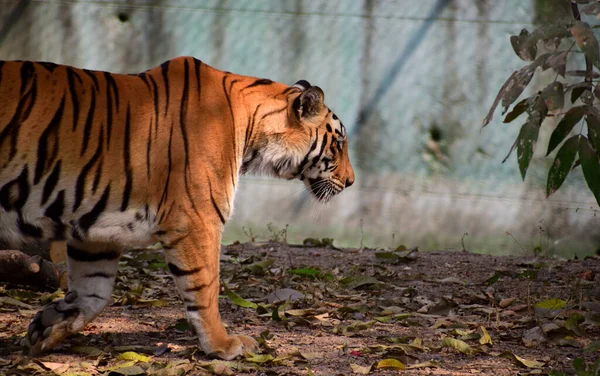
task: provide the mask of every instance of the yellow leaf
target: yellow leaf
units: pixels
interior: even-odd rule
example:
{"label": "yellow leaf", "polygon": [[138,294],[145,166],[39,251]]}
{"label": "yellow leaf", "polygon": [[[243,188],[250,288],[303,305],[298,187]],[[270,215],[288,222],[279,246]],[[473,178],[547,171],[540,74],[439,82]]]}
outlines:
{"label": "yellow leaf", "polygon": [[473,348],[472,348],[466,343],[460,340],[454,339],[449,337],[445,337],[442,341],[442,346],[449,347],[451,347],[465,354],[469,355],[474,353],[475,352]]}
{"label": "yellow leaf", "polygon": [[245,359],[247,361],[260,364],[272,361],[274,358],[272,355],[268,354],[261,354],[247,353]]}
{"label": "yellow leaf", "polygon": [[426,362],[422,362],[414,364],[407,366],[408,369],[429,368],[438,368],[440,363],[435,361],[424,361]]}
{"label": "yellow leaf", "polygon": [[563,300],[555,298],[547,300],[538,303],[533,306],[536,308],[553,310],[557,309],[561,309],[565,307],[567,302]]}
{"label": "yellow leaf", "polygon": [[150,357],[143,355],[137,353],[132,351],[126,351],[128,352],[121,353],[117,358],[117,360],[127,360],[139,362],[148,362],[150,359]]}
{"label": "yellow leaf", "polygon": [[489,344],[492,345],[493,343],[491,337],[488,333],[484,326],[481,326],[480,328],[482,332],[482,336],[479,341],[481,345],[485,344]]}
{"label": "yellow leaf", "polygon": [[354,374],[362,374],[364,375],[369,374],[372,368],[372,366],[362,366],[357,364],[351,363],[350,362],[350,366]]}
{"label": "yellow leaf", "polygon": [[541,368],[545,365],[543,364],[545,363],[537,361],[533,360],[529,360],[518,356],[509,351],[505,351],[497,356],[502,357],[513,360],[517,365],[524,366],[528,368]]}
{"label": "yellow leaf", "polygon": [[378,362],[376,367],[379,369],[398,369],[403,370],[406,368],[404,364],[398,360],[391,358],[387,358],[389,359],[385,359]]}

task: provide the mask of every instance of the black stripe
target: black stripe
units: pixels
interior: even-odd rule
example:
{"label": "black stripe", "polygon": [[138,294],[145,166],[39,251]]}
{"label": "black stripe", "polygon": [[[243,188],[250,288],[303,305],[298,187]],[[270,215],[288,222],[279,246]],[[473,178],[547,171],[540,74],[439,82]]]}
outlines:
{"label": "black stripe", "polygon": [[287,105],[279,109],[273,110],[263,115],[260,120],[259,123],[266,118],[270,116],[287,110]]}
{"label": "black stripe", "polygon": [[94,124],[94,117],[96,97],[96,93],[93,89],[91,92],[91,100],[86,119],[86,122],[84,128],[83,140],[82,147],[80,152],[80,156],[83,156],[87,149],[89,142],[90,137],[91,129]]}
{"label": "black stripe", "polygon": [[17,225],[19,230],[23,235],[36,238],[41,238],[43,234],[41,228],[37,226],[24,222],[23,218],[19,217],[17,221]]}
{"label": "black stripe", "polygon": [[[226,87],[226,80],[228,76],[226,74],[223,78],[222,83],[223,90],[228,104],[231,120],[232,131],[233,149],[236,155],[237,155],[236,137],[235,136],[236,132],[235,131],[235,119],[232,106],[231,104],[230,95]],[[234,83],[238,81],[239,80],[233,80],[230,84],[230,90]]]}
{"label": "black stripe", "polygon": [[[30,190],[28,179],[28,168],[26,164],[20,175],[15,179],[5,184],[0,190],[0,204],[5,210],[9,211],[13,209],[20,211],[25,204],[28,198]],[[18,194],[16,198],[14,196],[16,188]]]}
{"label": "black stripe", "polygon": [[264,85],[270,85],[274,83],[272,80],[268,79],[258,79],[243,89],[248,89],[254,87]]}
{"label": "black stripe", "polygon": [[325,149],[325,146],[327,142],[328,138],[328,134],[326,132],[323,137],[323,139],[320,150],[318,155],[313,158],[313,164],[317,163],[320,159]]}
{"label": "black stripe", "polygon": [[296,175],[301,173],[304,167],[309,161],[309,156],[316,148],[319,139],[318,136],[318,129],[316,129],[316,135],[315,139],[308,152],[305,156],[301,163],[299,164],[298,169]]}
{"label": "black stripe", "polygon": [[106,82],[106,103],[107,107],[106,124],[107,132],[106,130],[107,140],[107,150],[111,149],[110,148],[110,143],[112,132],[113,111],[112,108],[112,99],[113,101],[111,90],[109,83],[110,73],[104,71],[104,75]]}
{"label": "black stripe", "polygon": [[114,95],[116,111],[119,111],[119,107],[120,103],[118,86],[117,85],[116,81],[111,73],[105,71],[105,75],[107,83],[107,90],[112,90]]}
{"label": "black stripe", "polygon": [[58,109],[55,113],[52,119],[40,137],[38,144],[36,166],[34,176],[34,184],[38,184],[43,175],[44,175],[53,163],[58,154],[59,146],[59,127],[62,119],[65,101],[65,96],[63,95]]}
{"label": "black stripe", "polygon": [[96,277],[109,279],[115,277],[115,275],[111,273],[102,272],[98,271],[100,272],[95,272],[89,273],[84,275],[83,278],[96,278]]}
{"label": "black stripe", "polygon": [[114,260],[120,257],[120,253],[117,251],[89,252],[78,249],[70,245],[67,245],[67,253],[68,257],[76,261],[83,262],[94,262],[108,260]]}
{"label": "black stripe", "polygon": [[151,93],[151,88],[150,84],[147,79],[146,73],[144,72],[141,73],[137,75],[137,76],[142,79],[146,86],[149,92],[150,91]]}
{"label": "black stripe", "polygon": [[155,130],[155,138],[158,134],[158,126],[159,106],[159,98],[158,87],[156,82],[152,76],[149,76],[153,89],[154,108]]}
{"label": "black stripe", "polygon": [[46,180],[45,184],[44,184],[42,196],[41,205],[45,204],[54,190],[58,182],[60,176],[61,166],[61,160],[58,160],[52,172]]}
{"label": "black stripe", "polygon": [[174,208],[175,207],[175,203],[173,201],[169,206],[169,208],[163,211],[158,220],[158,224],[162,222],[164,218],[168,218],[170,214]]}
{"label": "black stripe", "polygon": [[53,203],[49,205],[45,211],[44,215],[49,218],[50,218],[56,222],[60,222],[60,217],[63,215],[65,203],[64,202],[65,191],[61,190],[57,195]]}
{"label": "black stripe", "polygon": [[161,211],[160,210],[167,197],[168,190],[172,168],[172,157],[171,152],[172,140],[173,128],[171,125],[170,131],[168,149],[167,151],[168,155],[168,167],[167,176],[161,197],[161,198],[157,207],[157,213]]}
{"label": "black stripe", "polygon": [[207,306],[191,305],[187,305],[186,307],[186,311],[190,312],[195,311],[203,310],[207,308]]}
{"label": "black stripe", "polygon": [[246,129],[245,142],[245,148],[247,148],[250,140],[250,138],[252,135],[253,129],[255,124],[256,116],[262,104],[259,104],[256,108],[252,116],[252,119],[249,125]]}
{"label": "black stripe", "polygon": [[[71,67],[67,67],[67,80],[73,108],[73,122],[72,131],[76,130],[79,117],[79,113],[80,109],[79,100],[75,86],[74,76],[78,76]],[[82,80],[79,78],[80,82]]]}
{"label": "black stripe", "polygon": [[207,287],[209,285],[203,284],[200,285],[188,288],[185,289],[185,292],[193,292],[200,291]]}
{"label": "black stripe", "polygon": [[146,150],[146,160],[147,176],[148,180],[150,180],[151,170],[150,165],[151,167],[151,156],[152,136],[152,120],[151,118],[150,123],[148,129],[148,136]]}
{"label": "black stripe", "polygon": [[103,126],[100,130],[98,144],[95,152],[91,158],[84,166],[81,170],[76,182],[75,189],[75,199],[73,205],[72,211],[74,212],[78,209],[82,202],[85,191],[86,179],[88,174],[93,167],[97,162],[102,154],[104,137]]}
{"label": "black stripe", "polygon": [[211,183],[209,178],[208,180],[209,190],[211,201],[214,208],[220,219],[222,224],[226,224],[224,223],[226,222],[224,216],[221,211],[215,200],[214,196],[213,195]]}
{"label": "black stripe", "polygon": [[91,78],[95,87],[96,90],[99,90],[99,83],[97,78],[95,74],[90,71],[86,69],[84,69],[83,72]]}
{"label": "black stripe", "polygon": [[29,80],[33,78],[35,73],[35,69],[33,63],[29,61],[27,61],[22,63],[20,73],[21,77],[20,96],[22,97],[26,89],[29,82]]}
{"label": "black stripe", "polygon": [[130,118],[130,107],[128,103],[126,116],[125,127],[124,144],[123,148],[124,152],[124,165],[126,177],[126,181],[123,193],[122,203],[120,209],[123,213],[127,208],[131,193],[133,176],[130,157],[130,133],[131,129]]}
{"label": "black stripe", "polygon": [[0,149],[8,136],[10,136],[10,149],[8,162],[10,161],[15,157],[17,149],[17,141],[20,127],[24,121],[28,118],[37,98],[37,81],[34,77],[34,80],[29,91],[23,96],[21,96],[14,114],[11,119],[0,133]]}
{"label": "black stripe", "polygon": [[101,179],[102,173],[102,166],[103,168],[102,160],[100,160],[96,169],[95,175],[92,186],[92,193],[95,194],[99,185]]}
{"label": "black stripe", "polygon": [[162,64],[161,65],[161,71],[164,82],[166,99],[165,104],[165,116],[166,116],[168,112],[169,102],[169,85],[168,72],[170,61],[167,61]]}
{"label": "black stripe", "polygon": [[300,90],[299,88],[292,86],[291,86],[287,88],[282,92],[282,94],[286,94],[291,91],[296,90]]}
{"label": "black stripe", "polygon": [[200,267],[195,268],[187,270],[183,269],[169,262],[167,264],[168,268],[172,274],[176,277],[180,277],[192,275],[197,273],[201,271],[202,268]]}
{"label": "black stripe", "polygon": [[37,62],[37,64],[38,64],[47,70],[51,73],[58,67],[58,64],[53,63],[49,62]]}
{"label": "black stripe", "polygon": [[80,228],[86,233],[89,229],[96,221],[105,208],[109,197],[110,191],[110,183],[105,189],[102,196],[99,200],[95,205],[91,211],[85,214],[79,219],[78,223]]}
{"label": "black stripe", "polygon": [[200,97],[201,91],[201,85],[200,87],[201,81],[200,75],[201,61],[199,60],[194,58],[194,68],[196,76],[196,80],[198,97]]}
{"label": "black stripe", "polygon": [[195,211],[198,216],[200,215],[196,207],[194,199],[191,193],[189,177],[190,172],[189,157],[189,144],[186,126],[188,101],[189,93],[188,95],[189,87],[189,70],[188,61],[184,60],[184,77],[183,88],[180,111],[180,129],[183,140],[184,146],[184,180],[186,193],[194,211]]}

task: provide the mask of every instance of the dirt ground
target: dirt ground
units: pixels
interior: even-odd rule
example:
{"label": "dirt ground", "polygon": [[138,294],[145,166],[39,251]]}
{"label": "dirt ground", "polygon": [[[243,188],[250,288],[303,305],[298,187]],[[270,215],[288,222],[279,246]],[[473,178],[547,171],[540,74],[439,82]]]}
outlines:
{"label": "dirt ground", "polygon": [[548,258],[484,256],[461,251],[375,250],[338,249],[316,241],[307,246],[295,246],[278,243],[250,243],[225,246],[222,253],[222,284],[221,313],[231,332],[249,334],[261,342],[262,355],[247,354],[245,358],[227,362],[208,359],[197,347],[197,341],[184,319],[184,311],[159,250],[130,253],[123,258],[112,305],[80,334],[73,336],[53,352],[38,358],[31,358],[22,350],[21,341],[31,318],[41,306],[63,294],[34,292],[16,286],[0,285],[0,375],[58,374],[63,375],[188,375],[207,374],[252,375],[341,375],[364,374],[383,375],[403,373],[411,375],[494,375],[559,374],[558,370],[573,374],[584,367],[591,368],[600,355],[600,257],[589,257],[584,260],[563,260]]}

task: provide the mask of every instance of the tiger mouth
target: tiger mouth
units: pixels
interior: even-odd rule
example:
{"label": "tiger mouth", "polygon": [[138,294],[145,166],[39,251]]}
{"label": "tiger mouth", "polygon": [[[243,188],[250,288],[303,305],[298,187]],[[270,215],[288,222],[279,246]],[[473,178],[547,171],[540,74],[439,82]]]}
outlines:
{"label": "tiger mouth", "polygon": [[332,179],[310,179],[309,182],[310,190],[314,197],[318,200],[323,202],[327,202],[331,200],[333,196],[338,194],[345,188],[341,184]]}

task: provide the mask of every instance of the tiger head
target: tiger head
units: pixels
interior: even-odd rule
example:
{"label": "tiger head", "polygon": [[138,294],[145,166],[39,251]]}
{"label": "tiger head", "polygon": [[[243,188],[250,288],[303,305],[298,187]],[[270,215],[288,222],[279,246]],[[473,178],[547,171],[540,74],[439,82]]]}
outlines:
{"label": "tiger head", "polygon": [[262,130],[270,136],[263,138],[260,148],[255,149],[254,153],[244,161],[243,172],[260,172],[289,180],[300,179],[314,196],[320,201],[327,202],[334,196],[354,183],[354,172],[349,159],[347,132],[341,121],[324,103],[324,93],[319,87],[310,85],[307,81],[302,80],[286,90],[287,111],[283,111],[275,118],[269,118]]}
{"label": "tiger head", "polygon": [[316,198],[321,201],[328,201],[337,194],[354,183],[354,172],[349,159],[347,132],[341,121],[324,103],[324,92],[317,86],[311,86],[305,79],[297,82],[294,86],[300,88],[301,92],[292,103],[293,112],[301,126],[305,127],[314,132],[314,138],[300,163],[297,167],[297,176]]}

